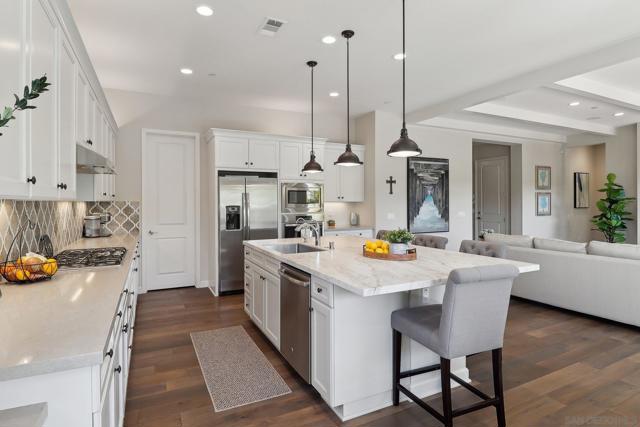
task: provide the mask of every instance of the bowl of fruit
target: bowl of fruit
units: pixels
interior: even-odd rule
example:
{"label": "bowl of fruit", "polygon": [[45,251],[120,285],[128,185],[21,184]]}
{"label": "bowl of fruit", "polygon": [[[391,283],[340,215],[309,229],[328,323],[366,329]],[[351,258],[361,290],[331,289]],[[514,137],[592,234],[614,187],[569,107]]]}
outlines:
{"label": "bowl of fruit", "polygon": [[363,246],[363,256],[374,259],[396,261],[410,261],[418,259],[417,258],[416,248],[407,248],[406,252],[398,253],[393,253],[390,242],[381,240],[372,240],[374,241],[367,240]]}
{"label": "bowl of fruit", "polygon": [[6,281],[17,284],[32,283],[50,279],[58,272],[58,264],[56,260],[52,258],[47,258],[41,255],[34,253],[28,253],[24,256],[22,256],[15,260],[0,263],[0,274]]}

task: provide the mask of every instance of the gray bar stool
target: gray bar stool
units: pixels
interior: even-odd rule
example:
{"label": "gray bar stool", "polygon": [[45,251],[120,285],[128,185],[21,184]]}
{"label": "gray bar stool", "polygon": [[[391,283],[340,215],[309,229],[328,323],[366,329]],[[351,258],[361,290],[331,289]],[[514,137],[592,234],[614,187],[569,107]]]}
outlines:
{"label": "gray bar stool", "polygon": [[445,249],[448,242],[448,238],[439,236],[427,235],[416,235],[412,243],[415,245],[432,248],[439,249]]}
{"label": "gray bar stool", "polygon": [[460,252],[491,257],[498,258],[506,258],[507,252],[507,246],[501,243],[491,242],[486,242],[470,240],[465,240],[461,242]]}
{"label": "gray bar stool", "polygon": [[[514,265],[495,265],[454,270],[449,277],[442,304],[438,304],[395,310],[390,317],[393,331],[393,405],[398,406],[400,391],[448,427],[453,427],[453,418],[490,406],[496,407],[499,427],[506,427],[502,373],[502,347],[512,285],[519,272]],[[491,397],[466,382],[451,372],[450,365],[452,359],[492,350],[493,377],[495,397]],[[400,383],[401,379],[437,370],[441,371],[443,414],[432,408]],[[401,372],[401,342],[403,334],[441,356],[439,364]],[[478,396],[482,401],[457,409],[452,409],[451,394],[451,379]]]}
{"label": "gray bar stool", "polygon": [[384,240],[386,235],[390,230],[379,230],[376,235],[376,239],[380,240]]}

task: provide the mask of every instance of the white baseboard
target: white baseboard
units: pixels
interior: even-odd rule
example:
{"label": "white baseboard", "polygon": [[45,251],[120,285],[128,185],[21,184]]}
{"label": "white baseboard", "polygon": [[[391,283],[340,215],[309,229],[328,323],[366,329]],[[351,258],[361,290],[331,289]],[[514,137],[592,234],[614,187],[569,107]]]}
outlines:
{"label": "white baseboard", "polygon": [[205,280],[206,281],[200,281],[196,286],[196,288],[208,288],[210,282]]}

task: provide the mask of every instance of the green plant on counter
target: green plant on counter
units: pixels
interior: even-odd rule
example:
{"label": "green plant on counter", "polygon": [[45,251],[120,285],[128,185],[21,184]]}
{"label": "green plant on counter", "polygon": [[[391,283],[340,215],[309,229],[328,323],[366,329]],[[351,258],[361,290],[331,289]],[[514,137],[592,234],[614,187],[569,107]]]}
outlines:
{"label": "green plant on counter", "polygon": [[623,243],[626,235],[622,232],[627,229],[626,221],[632,221],[631,212],[627,211],[627,205],[636,198],[627,197],[623,186],[615,182],[617,175],[609,172],[604,188],[598,190],[599,192],[604,193],[606,197],[598,201],[596,205],[601,214],[593,216],[592,223],[596,226],[595,230],[602,232],[609,243]]}
{"label": "green plant on counter", "polygon": [[396,230],[387,232],[384,238],[391,243],[397,243],[406,244],[412,241],[414,237],[408,230],[404,229],[400,229]]}
{"label": "green plant on counter", "polygon": [[30,89],[29,86],[25,86],[23,93],[23,97],[21,98],[16,94],[14,94],[15,100],[13,107],[5,107],[3,111],[0,112],[0,128],[7,127],[10,121],[15,119],[14,113],[17,111],[27,110],[36,108],[36,106],[27,104],[29,101],[38,98],[43,93],[48,91],[48,88],[51,84],[47,82],[47,77],[45,76],[32,80]]}

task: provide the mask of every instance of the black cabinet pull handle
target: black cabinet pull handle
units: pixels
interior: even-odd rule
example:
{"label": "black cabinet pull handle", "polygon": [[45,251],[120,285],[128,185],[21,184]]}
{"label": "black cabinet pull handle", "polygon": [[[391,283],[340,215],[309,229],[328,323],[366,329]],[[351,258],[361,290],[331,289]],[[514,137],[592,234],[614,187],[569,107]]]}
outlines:
{"label": "black cabinet pull handle", "polygon": [[63,183],[59,183],[58,185],[57,183],[57,188],[62,189],[64,189],[64,185]]}
{"label": "black cabinet pull handle", "polygon": [[30,177],[32,178],[27,178],[27,183],[30,183],[35,185],[37,181],[36,177],[34,176]]}
{"label": "black cabinet pull handle", "polygon": [[113,353],[114,355],[113,349],[111,349],[105,354],[105,358],[107,356],[111,358],[113,358]]}
{"label": "black cabinet pull handle", "polygon": [[131,349],[133,348],[133,345],[129,345],[128,348]]}
{"label": "black cabinet pull handle", "polygon": [[114,372],[121,373],[122,369],[122,368],[123,367],[119,366],[113,370],[116,371]]}
{"label": "black cabinet pull handle", "polygon": [[128,323],[126,324],[125,324],[122,330],[125,333],[127,333],[129,329]]}
{"label": "black cabinet pull handle", "polygon": [[67,190],[68,187],[67,184],[63,184],[63,189],[66,190]]}
{"label": "black cabinet pull handle", "polygon": [[127,307],[131,310],[132,309],[132,305],[130,305]]}

